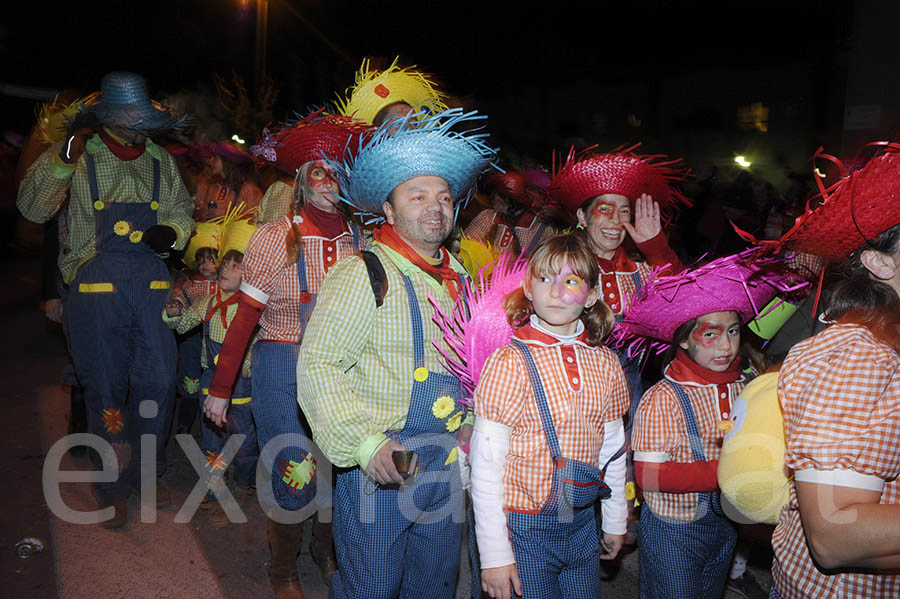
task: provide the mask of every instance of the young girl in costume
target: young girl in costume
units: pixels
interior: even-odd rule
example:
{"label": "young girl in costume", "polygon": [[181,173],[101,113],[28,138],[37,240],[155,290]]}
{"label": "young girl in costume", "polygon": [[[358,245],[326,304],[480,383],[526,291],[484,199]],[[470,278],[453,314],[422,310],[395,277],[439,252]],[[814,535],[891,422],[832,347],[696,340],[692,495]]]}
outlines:
{"label": "young girl in costume", "polygon": [[799,217],[796,226],[777,243],[793,250],[813,252],[840,266],[824,297],[824,318],[830,326],[813,337],[797,343],[789,352],[779,374],[779,397],[784,418],[785,466],[793,470],[788,504],[782,509],[772,540],[775,555],[771,597],[789,599],[831,599],[857,597],[900,597],[900,409],[900,225],[897,181],[900,176],[900,144],[876,144],[886,147],[863,167],[822,192],[823,202]]}
{"label": "young girl in costume", "polygon": [[204,149],[209,157],[205,174],[198,183],[194,199],[195,203],[194,219],[198,221],[207,221],[224,215],[229,207],[243,204],[248,210],[256,210],[262,199],[263,194],[256,181],[255,168],[251,156],[239,146],[231,142],[223,141],[210,144]]}
{"label": "young girl in costume", "polygon": [[[180,302],[172,302],[166,305],[166,324],[181,335],[197,327],[202,326],[202,350],[199,361],[202,371],[199,383],[200,391],[205,395],[216,371],[218,355],[228,329],[237,312],[238,290],[241,283],[241,265],[247,244],[256,227],[245,220],[235,220],[222,233],[222,261],[218,275],[218,290],[184,310]],[[259,454],[256,431],[251,412],[250,351],[245,355],[240,377],[232,393],[228,421],[224,427],[217,427],[205,417],[201,419],[201,435],[200,446],[211,474],[211,485],[224,486],[225,465],[219,455],[231,434],[241,434],[245,437],[232,461],[234,468],[233,475],[236,486],[234,497],[238,505],[242,507],[251,494],[255,481],[256,466]],[[200,507],[209,510],[209,522],[218,529],[228,524],[230,518],[211,491]]]}
{"label": "young girl in costume", "polygon": [[661,278],[646,286],[615,334],[621,344],[634,337],[670,347],[672,358],[664,370],[664,378],[649,389],[640,400],[632,437],[636,481],[644,493],[640,532],[641,599],[681,599],[722,597],[736,542],[736,530],[721,510],[716,473],[722,440],[730,426],[731,405],[745,385],[738,356],[742,326],[773,298],[786,275],[766,264],[759,266],[748,262],[749,254],[739,254],[719,259],[680,275]]}
{"label": "young girl in costume", "polygon": [[[476,422],[471,446],[472,492],[482,570],[482,585],[491,597],[510,597],[510,591],[527,598],[598,597],[601,574],[599,558],[613,559],[622,545],[626,526],[624,435],[622,418],[628,408],[628,393],[623,372],[614,353],[602,345],[614,322],[610,309],[599,300],[597,264],[582,234],[554,237],[540,244],[531,258],[521,289],[506,297],[506,308],[511,325],[518,328],[511,344],[502,347],[489,357],[475,393]],[[593,506],[597,498],[602,498],[603,534],[599,540]]]}

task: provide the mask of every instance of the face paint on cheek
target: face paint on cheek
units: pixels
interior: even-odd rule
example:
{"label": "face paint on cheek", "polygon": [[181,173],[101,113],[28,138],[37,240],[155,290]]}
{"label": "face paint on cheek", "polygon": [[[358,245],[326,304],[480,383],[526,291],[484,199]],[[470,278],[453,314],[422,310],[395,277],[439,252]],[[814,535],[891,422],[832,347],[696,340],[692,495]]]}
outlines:
{"label": "face paint on cheek", "polygon": [[617,205],[597,200],[591,208],[592,217],[596,219],[604,217],[610,219],[616,210],[616,206]]}
{"label": "face paint on cheek", "polygon": [[588,292],[587,286],[584,280],[576,274],[572,273],[568,266],[562,271],[554,277],[554,284],[562,301],[570,306],[574,304],[584,305]]}
{"label": "face paint on cheek", "polygon": [[314,191],[318,191],[326,188],[333,184],[335,181],[330,172],[322,167],[316,166],[311,168],[307,174],[307,186]]}
{"label": "face paint on cheek", "polygon": [[714,347],[724,330],[722,326],[712,324],[708,322],[704,322],[694,329],[691,335],[694,341],[703,347],[708,348]]}

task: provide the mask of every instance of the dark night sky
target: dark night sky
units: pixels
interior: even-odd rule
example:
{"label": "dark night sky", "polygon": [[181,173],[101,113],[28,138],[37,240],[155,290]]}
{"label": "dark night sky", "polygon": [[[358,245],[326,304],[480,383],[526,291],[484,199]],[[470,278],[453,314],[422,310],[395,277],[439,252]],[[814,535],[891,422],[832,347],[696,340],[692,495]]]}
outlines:
{"label": "dark night sky", "polygon": [[[761,69],[793,61],[828,67],[846,41],[852,19],[852,2],[822,1],[688,2],[549,2],[527,9],[524,3],[482,2],[421,2],[409,4],[355,1],[269,0],[268,68],[281,90],[276,118],[330,100],[352,82],[353,74],[364,56],[395,57],[438,75],[445,90],[487,110],[498,127],[497,115],[515,101],[517,91],[539,90],[552,101],[589,90],[580,105],[603,99],[605,89],[645,81],[737,67]],[[211,84],[213,72],[228,76],[235,69],[250,83],[253,76],[256,3],[249,0],[243,13],[241,0],[158,1],[154,2],[17,3],[17,15],[5,14],[0,32],[1,83],[52,88],[75,87],[86,93],[97,88],[103,73],[123,68],[145,74],[154,95]],[[0,97],[6,127],[27,128],[34,111],[34,101]],[[716,80],[707,80],[701,88],[688,90],[702,104],[704,95],[717,88]],[[514,130],[516,117],[509,117],[502,127]],[[536,112],[551,112],[546,106],[533,106]],[[561,118],[556,114],[541,114],[542,118]]]}

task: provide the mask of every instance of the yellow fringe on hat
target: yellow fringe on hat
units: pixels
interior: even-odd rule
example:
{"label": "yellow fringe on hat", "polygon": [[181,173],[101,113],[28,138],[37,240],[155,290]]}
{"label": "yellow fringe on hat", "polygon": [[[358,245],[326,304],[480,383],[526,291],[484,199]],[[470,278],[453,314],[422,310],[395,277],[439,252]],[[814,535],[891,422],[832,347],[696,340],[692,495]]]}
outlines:
{"label": "yellow fringe on hat", "polygon": [[490,243],[477,241],[468,237],[463,234],[460,241],[459,257],[463,265],[466,269],[473,281],[479,281],[478,274],[484,267],[484,277],[486,281],[490,278],[494,265],[499,255],[495,248]]}
{"label": "yellow fringe on hat", "polygon": [[219,256],[223,257],[230,249],[245,253],[251,237],[258,227],[250,222],[254,215],[254,211],[246,209],[245,203],[241,202],[238,206],[228,209],[222,220],[219,249]]}
{"label": "yellow fringe on hat", "polygon": [[196,270],[197,266],[196,257],[196,253],[200,248],[209,247],[215,249],[219,248],[221,233],[221,218],[203,222],[199,222],[196,229],[192,234],[189,240],[183,256],[182,261],[192,270]]}
{"label": "yellow fringe on hat", "polygon": [[97,102],[100,92],[98,91],[74,101],[67,105],[61,105],[57,99],[42,104],[39,110],[37,121],[40,138],[44,143],[51,145],[63,139],[68,126],[82,110],[88,108]]}
{"label": "yellow fringe on hat", "polygon": [[338,109],[343,116],[352,116],[371,125],[377,114],[385,107],[397,102],[406,102],[416,111],[426,108],[435,113],[447,109],[444,99],[446,95],[437,89],[427,75],[412,68],[402,68],[397,66],[399,56],[385,71],[369,70],[369,59],[364,59],[355,79],[355,84],[346,90],[346,98],[338,98],[336,102]]}

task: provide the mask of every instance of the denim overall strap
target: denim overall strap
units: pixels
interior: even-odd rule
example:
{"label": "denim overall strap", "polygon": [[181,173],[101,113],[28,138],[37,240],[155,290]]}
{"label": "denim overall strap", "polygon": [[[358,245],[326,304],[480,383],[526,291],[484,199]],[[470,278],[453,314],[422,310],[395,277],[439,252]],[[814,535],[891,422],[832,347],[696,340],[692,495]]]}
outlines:
{"label": "denim overall strap", "polygon": [[203,343],[207,358],[207,364],[208,368],[215,368],[214,361],[214,355],[210,345],[211,341],[210,332],[210,315],[214,309],[218,298],[218,293],[211,301],[210,301],[204,318],[203,327]]}
{"label": "denim overall strap", "polygon": [[542,237],[544,232],[548,226],[546,222],[541,222],[534,236],[525,249],[524,255],[530,256],[533,252],[537,245],[540,241]]}
{"label": "denim overall strap", "polygon": [[632,279],[635,289],[635,297],[639,293],[642,287],[642,282],[639,270],[631,274]]}
{"label": "denim overall strap", "polygon": [[694,460],[697,461],[706,461],[706,457],[701,445],[699,429],[694,411],[691,405],[687,394],[681,385],[667,377],[665,379],[675,391],[683,417],[684,417]]}
{"label": "denim overall strap", "polygon": [[360,249],[359,237],[360,235],[359,229],[353,224],[349,222],[349,227],[350,227],[353,239],[353,245],[356,250]]}
{"label": "denim overall strap", "polygon": [[512,339],[512,343],[517,347],[522,354],[534,393],[535,398],[545,435],[547,439],[552,458],[555,462],[561,455],[561,451],[555,431],[545,392],[532,355],[525,344],[516,339]]}
{"label": "denim overall strap", "polygon": [[297,270],[300,292],[301,294],[308,291],[308,280],[306,270],[305,259],[301,241],[298,245],[298,253]]}
{"label": "denim overall strap", "polygon": [[421,314],[416,295],[410,279],[404,275],[404,283],[406,288],[413,335],[413,344],[415,363],[416,368],[423,367],[425,362],[424,353],[424,332]]}
{"label": "denim overall strap", "polygon": [[[92,154],[86,152],[87,173],[92,203],[100,200],[99,188],[98,183],[94,159]],[[158,203],[160,196],[161,166],[159,159],[153,158],[153,182],[152,201]]]}

